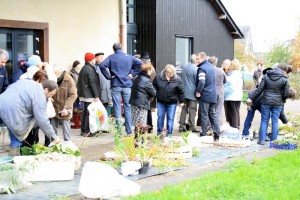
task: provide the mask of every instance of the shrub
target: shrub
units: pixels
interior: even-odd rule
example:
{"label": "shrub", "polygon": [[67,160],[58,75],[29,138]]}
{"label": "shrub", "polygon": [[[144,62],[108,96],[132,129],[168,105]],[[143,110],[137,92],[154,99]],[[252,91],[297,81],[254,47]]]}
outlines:
{"label": "shrub", "polygon": [[290,86],[294,88],[297,92],[296,100],[297,99],[299,99],[300,97],[300,73],[298,72],[294,73],[292,73],[289,77],[289,82]]}

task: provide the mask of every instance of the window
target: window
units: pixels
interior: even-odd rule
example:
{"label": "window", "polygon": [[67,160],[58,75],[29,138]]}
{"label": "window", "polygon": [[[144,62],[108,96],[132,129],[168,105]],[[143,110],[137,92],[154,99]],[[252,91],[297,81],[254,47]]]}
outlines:
{"label": "window", "polygon": [[135,4],[135,0],[127,0],[127,23],[134,23],[136,22],[135,15],[135,11],[136,9]]}
{"label": "window", "polygon": [[184,65],[188,64],[188,63],[190,59],[190,55],[192,54],[193,42],[193,38],[191,37],[180,36],[176,36],[176,68],[177,70],[181,70]]}

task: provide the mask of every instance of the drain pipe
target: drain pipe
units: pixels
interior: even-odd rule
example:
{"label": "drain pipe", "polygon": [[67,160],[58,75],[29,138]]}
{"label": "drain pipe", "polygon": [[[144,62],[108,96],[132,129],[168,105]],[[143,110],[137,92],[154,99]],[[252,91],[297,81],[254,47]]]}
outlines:
{"label": "drain pipe", "polygon": [[127,52],[127,39],[126,41],[127,35],[126,36],[127,31],[127,28],[126,23],[127,25],[126,14],[127,16],[126,10],[127,6],[126,4],[126,0],[119,0],[120,17],[120,25],[119,30],[120,28],[120,35],[119,33],[120,39],[120,43],[124,52]]}

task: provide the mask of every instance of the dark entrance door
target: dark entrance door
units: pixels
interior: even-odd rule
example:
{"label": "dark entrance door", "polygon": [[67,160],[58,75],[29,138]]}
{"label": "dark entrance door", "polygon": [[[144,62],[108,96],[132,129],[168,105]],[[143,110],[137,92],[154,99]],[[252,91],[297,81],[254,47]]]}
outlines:
{"label": "dark entrance door", "polygon": [[136,49],[137,47],[136,35],[134,34],[127,34],[127,53],[133,55],[138,52],[137,51]]}
{"label": "dark entrance door", "polygon": [[7,50],[9,54],[9,60],[6,65],[9,81],[11,76],[11,75],[19,66],[19,62],[23,60],[26,60],[29,56],[34,54],[38,55],[39,54],[38,47],[38,41],[37,34],[36,32],[32,30],[16,29],[8,29],[0,28],[0,48]]}

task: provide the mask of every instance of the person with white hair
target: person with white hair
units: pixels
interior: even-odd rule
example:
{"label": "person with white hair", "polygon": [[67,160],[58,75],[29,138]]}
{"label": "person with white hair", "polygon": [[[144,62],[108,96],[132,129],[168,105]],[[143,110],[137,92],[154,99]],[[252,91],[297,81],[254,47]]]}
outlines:
{"label": "person with white hair", "polygon": [[7,71],[5,66],[7,61],[8,61],[9,57],[9,55],[7,51],[3,49],[0,49],[0,94],[4,92],[8,86],[9,85]]}
{"label": "person with white hair", "polygon": [[[197,71],[198,69],[195,63],[196,61],[196,56],[197,55],[193,54],[190,57],[190,62],[182,68],[182,80],[184,88],[184,101],[185,105],[182,108],[180,116],[179,127],[179,132],[184,132],[187,130],[186,126],[188,126],[190,131],[197,132],[199,131],[196,129],[195,120],[196,114],[198,101],[195,96],[196,87]],[[189,112],[188,119],[188,124],[186,124],[186,121],[187,115]]]}
{"label": "person with white hair", "polygon": [[[66,72],[63,67],[58,65],[54,65],[53,68],[55,74],[57,78],[58,90],[56,94],[52,97],[53,99],[53,105],[56,113],[55,117],[51,119],[51,123],[54,129],[56,134],[57,134],[57,130],[60,119],[62,121],[63,131],[64,141],[71,141],[71,127],[70,120],[72,117],[73,111],[73,104],[77,98],[77,89],[73,78],[67,73]],[[50,142],[51,141],[46,139],[45,143],[46,147]]]}

